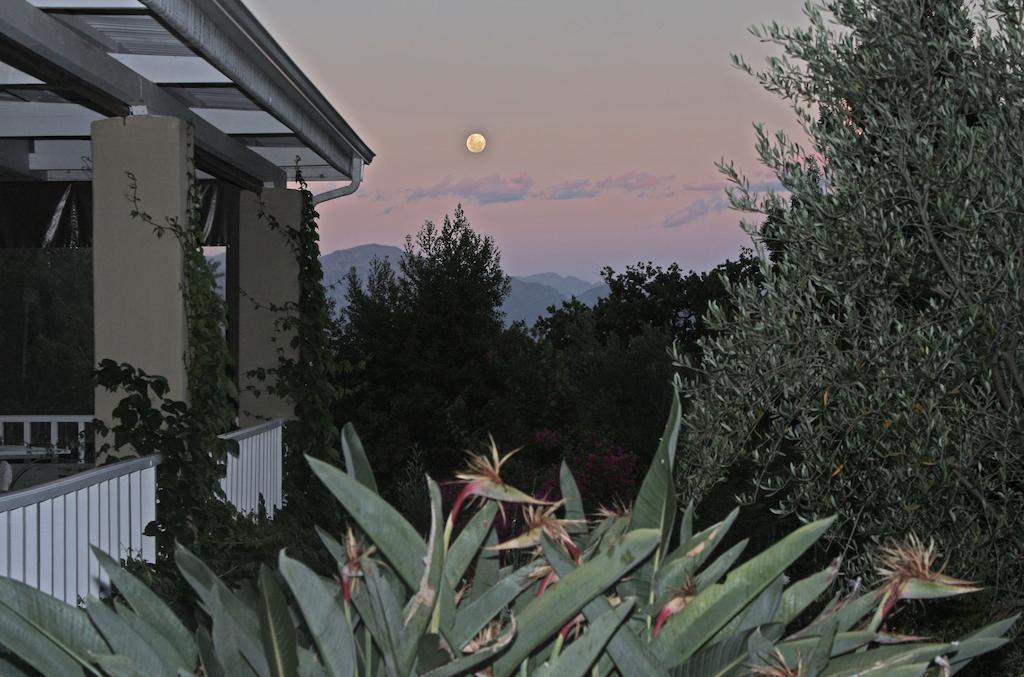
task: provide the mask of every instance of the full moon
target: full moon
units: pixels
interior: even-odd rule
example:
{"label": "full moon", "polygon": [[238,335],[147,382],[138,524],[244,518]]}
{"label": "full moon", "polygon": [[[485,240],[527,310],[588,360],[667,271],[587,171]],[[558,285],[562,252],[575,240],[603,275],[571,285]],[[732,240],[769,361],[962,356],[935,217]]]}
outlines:
{"label": "full moon", "polygon": [[480,153],[486,148],[486,138],[481,134],[477,133],[473,133],[466,139],[466,146],[469,151],[473,153]]}

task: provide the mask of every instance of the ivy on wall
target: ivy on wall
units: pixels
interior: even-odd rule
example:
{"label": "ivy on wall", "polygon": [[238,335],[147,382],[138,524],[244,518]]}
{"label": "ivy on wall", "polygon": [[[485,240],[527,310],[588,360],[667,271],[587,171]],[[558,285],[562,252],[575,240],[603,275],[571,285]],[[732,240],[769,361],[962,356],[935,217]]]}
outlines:
{"label": "ivy on wall", "polygon": [[[266,382],[265,391],[293,402],[295,417],[285,426],[284,488],[286,499],[292,509],[302,509],[301,504],[314,507],[324,488],[311,474],[302,456],[307,455],[338,462],[339,432],[334,421],[333,410],[341,395],[340,378],[350,368],[337,360],[331,343],[336,330],[332,304],[323,286],[323,273],[319,258],[317,218],[312,195],[298,168],[295,177],[302,192],[302,212],[298,225],[284,224],[260,203],[259,218],[284,237],[298,261],[299,295],[297,300],[268,307],[279,315],[275,322],[278,362],[275,368],[254,370],[248,374]],[[281,345],[286,340],[289,350]]]}
{"label": "ivy on wall", "polygon": [[228,443],[217,436],[234,428],[236,419],[237,390],[231,377],[231,359],[224,335],[228,315],[224,301],[217,293],[216,281],[203,252],[203,231],[199,208],[200,203],[193,161],[192,127],[188,128],[188,215],[186,222],[167,216],[162,224],[144,210],[136,175],[126,171],[131,216],[153,227],[156,237],[175,237],[183,252],[183,293],[188,335],[186,359],[188,398],[192,405],[169,398],[167,379],[113,360],[101,359],[96,375],[98,386],[125,394],[112,414],[117,423],[109,428],[99,421],[96,429],[107,438],[97,454],[101,463],[117,455],[125,447],[140,455],[159,453],[163,456],[157,492],[160,509],[154,522],[147,526],[146,535],[156,536],[159,555],[170,555],[175,540],[188,544],[203,542],[235,512],[225,501],[219,482],[223,475]]}

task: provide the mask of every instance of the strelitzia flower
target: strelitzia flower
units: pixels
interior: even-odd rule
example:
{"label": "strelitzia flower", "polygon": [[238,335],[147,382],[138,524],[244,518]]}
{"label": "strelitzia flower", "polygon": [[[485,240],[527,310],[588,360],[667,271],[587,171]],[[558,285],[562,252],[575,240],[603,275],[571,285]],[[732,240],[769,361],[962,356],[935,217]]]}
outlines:
{"label": "strelitzia flower", "polygon": [[944,575],[944,565],[936,569],[935,565],[938,555],[934,541],[930,540],[927,547],[912,533],[905,542],[895,543],[881,549],[877,561],[876,571],[886,580],[885,597],[880,616],[884,618],[898,600],[944,598],[978,591],[982,589],[970,582]]}
{"label": "strelitzia flower", "polygon": [[482,455],[470,454],[466,468],[455,475],[464,485],[457,496],[448,517],[445,530],[445,543],[447,548],[454,524],[465,502],[474,500],[483,501],[489,499],[497,501],[504,515],[503,502],[539,505],[546,505],[550,503],[534,497],[506,484],[501,477],[501,468],[519,449],[514,450],[501,457],[492,437],[490,443],[490,458]]}
{"label": "strelitzia flower", "polygon": [[372,556],[377,550],[376,546],[366,546],[361,539],[357,538],[350,525],[348,525],[345,540],[345,549],[347,560],[346,564],[341,567],[343,600],[347,603],[351,601],[351,596],[355,586],[363,575],[361,562],[362,558]]}
{"label": "strelitzia flower", "polygon": [[490,548],[494,550],[509,550],[536,547],[540,545],[540,538],[542,533],[546,533],[549,538],[562,545],[578,564],[580,556],[579,550],[569,534],[567,528],[584,524],[583,520],[573,520],[558,518],[554,515],[555,511],[563,506],[565,499],[543,508],[532,506],[524,507],[524,517],[526,525],[526,529],[523,533],[516,537]]}
{"label": "strelitzia flower", "polygon": [[694,598],[697,594],[696,583],[695,579],[690,575],[682,586],[674,590],[672,596],[666,604],[660,610],[652,631],[652,636],[657,636],[669,618],[683,610]]}

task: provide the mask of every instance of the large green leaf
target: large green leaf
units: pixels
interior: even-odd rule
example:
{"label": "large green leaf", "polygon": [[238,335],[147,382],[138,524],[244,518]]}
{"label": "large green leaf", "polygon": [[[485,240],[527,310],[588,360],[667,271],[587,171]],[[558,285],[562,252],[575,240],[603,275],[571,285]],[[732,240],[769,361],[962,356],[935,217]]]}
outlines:
{"label": "large green leaf", "polygon": [[455,650],[459,650],[482,630],[486,624],[505,608],[532,583],[529,574],[537,566],[531,563],[502,578],[479,597],[460,608],[456,616],[454,626],[451,634]]}
{"label": "large green leaf", "polygon": [[298,662],[296,633],[284,594],[274,573],[265,566],[261,566],[259,574],[260,588],[259,611],[258,618],[264,651],[272,677],[298,677]]}
{"label": "large green leaf", "polygon": [[620,604],[617,608],[604,614],[591,624],[582,637],[572,642],[558,657],[547,662],[535,671],[535,677],[584,677],[597,659],[612,636],[629,616],[634,606],[634,600],[628,600]]}
{"label": "large green leaf", "polygon": [[92,551],[99,563],[107,573],[121,595],[127,600],[142,622],[146,623],[166,639],[179,653],[182,665],[190,668],[194,667],[197,659],[197,649],[192,635],[169,607],[143,583],[123,569],[118,562],[97,547],[93,547]]}
{"label": "large green leaf", "polygon": [[808,607],[818,599],[831,585],[839,572],[840,560],[836,558],[828,568],[794,583],[786,588],[774,620],[784,625],[788,625],[792,622]]}
{"label": "large green leaf", "polygon": [[[665,558],[664,572],[659,572],[661,576],[670,575],[666,572],[674,571],[676,567],[687,567],[691,573],[695,571],[706,561],[729,532],[739,513],[738,507],[729,513],[724,520],[680,542],[680,545]],[[659,586],[659,592],[663,591],[663,587]]]}
{"label": "large green leaf", "polygon": [[[655,677],[666,674],[664,666],[650,651],[647,646],[632,629],[625,627],[613,635],[606,648],[606,654],[612,658],[621,675],[642,675]],[[576,568],[575,563],[562,551],[556,548],[545,551],[548,561],[561,578],[567,576]],[[607,598],[603,596],[596,596],[583,609],[583,613],[588,622],[592,623],[613,610]]]}
{"label": "large green leaf", "polygon": [[100,654],[93,657],[96,664],[102,669],[103,673],[112,677],[148,677],[148,675],[132,661],[129,657],[122,655]]}
{"label": "large green leaf", "polygon": [[325,668],[335,677],[351,677],[355,674],[356,650],[351,628],[345,617],[340,588],[333,582],[319,577],[310,569],[296,560],[289,558],[282,549],[279,558],[279,570],[296,600]]}
{"label": "large green leaf", "polygon": [[514,629],[509,628],[498,640],[474,653],[456,658],[445,665],[425,673],[423,677],[459,677],[478,674],[483,674],[481,669],[493,662],[508,646],[514,635]]}
{"label": "large green leaf", "polygon": [[410,589],[417,590],[423,571],[423,563],[427,553],[426,545],[413,527],[391,506],[373,491],[352,477],[323,461],[307,456],[307,460],[313,471],[337,499],[387,560],[393,569]]}
{"label": "large green leaf", "polygon": [[259,621],[255,610],[238,595],[232,593],[227,587],[207,566],[179,543],[175,552],[175,561],[183,576],[198,594],[208,612],[214,619],[213,635],[217,652],[225,671],[232,673],[232,656],[221,654],[221,640],[235,642],[239,651],[248,663],[260,675],[268,674],[269,670],[261,643]]}
{"label": "large green leaf", "polygon": [[373,620],[373,637],[382,654],[387,672],[396,677],[403,674],[400,669],[399,651],[402,625],[401,610],[394,591],[373,561],[363,558],[362,565],[366,587],[366,597],[369,603],[369,613]]}
{"label": "large green leaf", "polygon": [[135,625],[120,616],[98,599],[90,597],[86,605],[86,610],[95,627],[100,631],[115,654],[127,657],[144,674],[157,676],[161,675],[176,676],[178,666],[165,664],[164,658],[138,630]]}
{"label": "large green leaf", "polygon": [[50,670],[59,667],[78,675],[81,668],[73,667],[77,664],[88,668],[89,653],[108,653],[107,645],[83,612],[21,582],[6,578],[0,578],[0,642],[23,656],[25,660],[44,673],[53,674]]}
{"label": "large green leaf", "polygon": [[172,672],[180,670],[194,670],[196,663],[195,659],[186,660],[179,652],[170,639],[144,620],[137,614],[126,606],[120,600],[114,599],[113,604],[119,618],[123,619],[160,658],[161,662]]}
{"label": "large green leaf", "polygon": [[[576,482],[566,462],[563,460],[560,467],[560,485],[562,497],[565,502],[564,506],[566,519],[579,522],[583,525],[586,523],[586,515],[581,495]],[[585,530],[585,526],[573,526],[571,530]]]}
{"label": "large green leaf", "polygon": [[346,423],[343,427],[341,433],[341,440],[346,470],[362,484],[375,493],[379,493],[374,475],[360,439],[357,434],[352,423]]}
{"label": "large green leaf", "polygon": [[1013,626],[1020,618],[1019,614],[1010,618],[986,626],[964,637],[959,643],[959,649],[951,664],[950,674],[955,674],[964,668],[974,656],[979,655],[973,651],[982,645],[971,643],[977,640],[996,640],[1005,641],[1005,636]]}
{"label": "large green leaf", "polygon": [[656,529],[659,534],[659,550],[663,559],[667,553],[676,517],[676,498],[673,473],[675,453],[677,448],[681,414],[681,406],[678,393],[673,391],[671,409],[662,438],[635,501],[632,512],[631,525],[634,529]]}
{"label": "large green leaf", "polygon": [[[0,642],[10,651],[44,675],[48,677],[74,676],[83,674],[82,666],[87,664],[87,655],[80,655],[73,651],[69,651],[59,639],[49,636],[52,631],[39,628],[35,623],[25,619],[19,612],[6,605],[0,604]],[[80,610],[64,605],[68,611],[85,616]]]}
{"label": "large green leaf", "polygon": [[498,544],[498,537],[495,529],[490,529],[484,541],[484,548],[478,552],[475,565],[472,586],[468,594],[468,599],[471,603],[488,591],[499,580],[500,560],[501,553],[490,548]]}
{"label": "large green leaf", "polygon": [[445,556],[445,575],[449,584],[453,590],[457,589],[466,571],[481,548],[493,525],[498,509],[497,504],[489,500],[486,505],[475,513],[467,525],[463,528],[455,539]]}
{"label": "large green leaf", "polygon": [[819,538],[831,524],[834,518],[828,518],[801,527],[765,551],[749,560],[729,574],[725,582],[711,587],[698,595],[681,611],[666,622],[661,632],[652,642],[654,653],[671,665],[678,665],[694,654],[752,602]]}
{"label": "large green leaf", "polygon": [[744,551],[749,542],[748,539],[743,539],[718,557],[700,572],[696,577],[696,590],[701,591],[718,582],[732,567]]}
{"label": "large green leaf", "polygon": [[226,673],[217,656],[213,645],[213,641],[208,630],[204,627],[200,627],[197,631],[195,637],[195,641],[200,657],[203,673],[207,677],[226,677]]}
{"label": "large green leaf", "polygon": [[751,629],[731,636],[724,640],[705,647],[680,666],[675,667],[669,674],[673,677],[720,677],[724,675],[730,675],[736,670],[749,662],[747,647],[748,640],[755,629]]}
{"label": "large green leaf", "polygon": [[[660,542],[660,532],[649,529],[638,529],[629,533],[620,541],[606,545],[590,560],[571,572],[525,608],[518,620],[518,632],[510,647],[495,664],[494,671],[497,677],[510,674],[532,653],[553,637],[555,632],[582,610],[589,601],[603,592],[627,573],[640,564],[653,552]],[[542,540],[546,551],[561,546],[553,545],[544,533]]]}
{"label": "large green leaf", "polygon": [[421,639],[426,632],[433,616],[439,598],[444,576],[445,545],[442,537],[443,529],[442,501],[439,488],[433,480],[427,478],[431,509],[431,520],[427,548],[427,558],[424,564],[422,578],[416,592],[409,601],[399,648],[400,667],[405,674],[411,672],[419,649]]}
{"label": "large green leaf", "polygon": [[269,677],[269,669],[257,636],[258,630],[250,631],[240,626],[229,607],[239,603],[225,587],[217,585],[211,589],[210,602],[207,607],[212,620],[212,641],[217,661],[227,675]]}

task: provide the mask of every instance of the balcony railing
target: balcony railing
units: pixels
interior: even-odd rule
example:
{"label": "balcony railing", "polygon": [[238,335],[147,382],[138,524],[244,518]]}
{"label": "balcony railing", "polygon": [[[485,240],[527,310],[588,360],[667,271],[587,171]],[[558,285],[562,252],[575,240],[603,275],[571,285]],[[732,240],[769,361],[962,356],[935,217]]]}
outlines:
{"label": "balcony railing", "polygon": [[226,475],[220,482],[227,498],[240,512],[249,514],[257,512],[262,495],[268,517],[272,517],[274,513],[282,504],[282,440],[283,418],[219,436],[223,439],[238,442],[238,453],[228,453]]}
{"label": "balcony railing", "polygon": [[86,428],[93,420],[93,415],[29,415],[0,415],[0,459],[26,459],[51,456],[67,456],[74,460],[84,460]]}
{"label": "balcony railing", "polygon": [[142,534],[146,525],[156,517],[156,469],[161,457],[154,455],[108,465],[35,487],[0,495],[0,576],[8,576],[37,588],[71,604],[90,595],[96,596],[109,582],[89,547],[96,546],[117,560],[132,555],[152,562],[155,557],[155,540]]}
{"label": "balcony railing", "polygon": [[[0,574],[24,582],[71,604],[107,589],[109,581],[89,547],[96,546],[117,560],[132,556],[155,561],[155,540],[142,534],[144,529],[157,516],[156,475],[161,456],[152,455],[82,471],[72,476],[19,491],[0,493]],[[282,505],[282,420],[276,420],[220,436],[238,443],[238,449],[228,455],[226,477],[220,481],[227,498],[241,513],[256,513],[262,496],[269,517]],[[51,417],[62,421],[73,417]]]}

